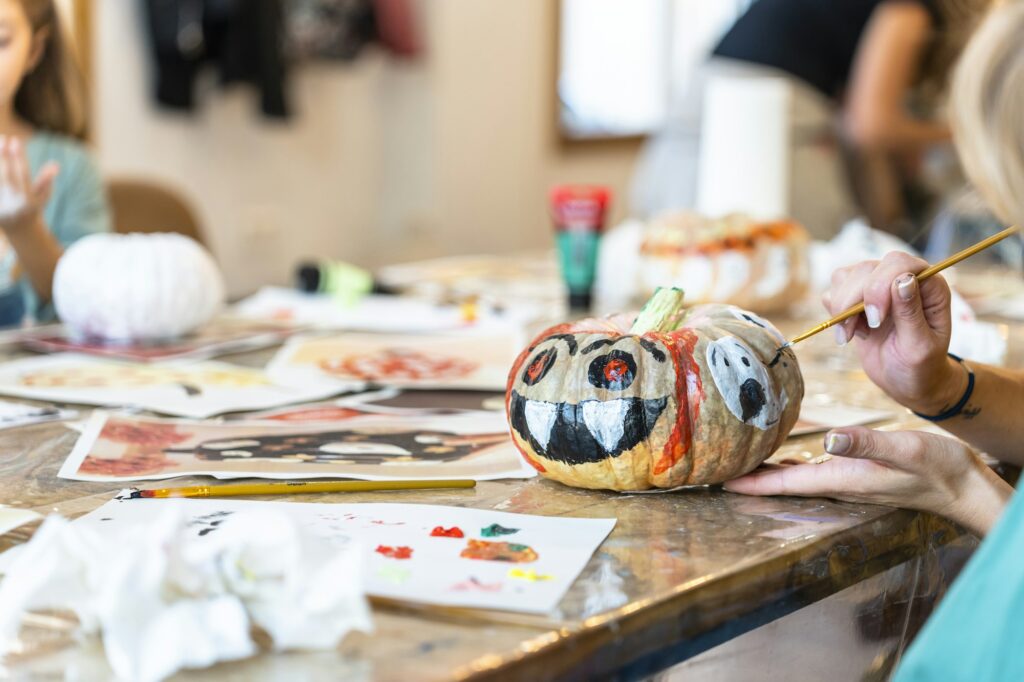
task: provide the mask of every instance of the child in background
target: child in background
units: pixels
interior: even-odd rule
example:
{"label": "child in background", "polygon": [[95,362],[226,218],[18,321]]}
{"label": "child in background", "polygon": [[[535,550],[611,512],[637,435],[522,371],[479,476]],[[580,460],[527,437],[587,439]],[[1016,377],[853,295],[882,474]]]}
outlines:
{"label": "child in background", "polygon": [[0,328],[19,324],[26,314],[44,321],[53,317],[50,301],[54,270],[64,248],[85,235],[110,230],[110,219],[101,178],[80,141],[86,130],[86,102],[84,85],[73,59],[53,0],[0,0],[0,230]]}

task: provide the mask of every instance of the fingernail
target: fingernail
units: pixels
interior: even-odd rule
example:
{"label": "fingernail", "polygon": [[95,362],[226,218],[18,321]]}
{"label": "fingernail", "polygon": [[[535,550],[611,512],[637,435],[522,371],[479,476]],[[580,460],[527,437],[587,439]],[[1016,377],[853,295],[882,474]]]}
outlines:
{"label": "fingernail", "polygon": [[865,305],[865,314],[869,328],[875,329],[879,327],[881,323],[880,314],[878,307],[872,304]]}
{"label": "fingernail", "polygon": [[831,433],[826,437],[825,446],[825,450],[830,454],[840,455],[848,451],[852,443],[850,436],[842,433]]}
{"label": "fingernail", "polygon": [[896,281],[897,294],[902,301],[910,301],[915,296],[915,288],[916,278],[911,274],[906,274],[899,277]]}
{"label": "fingernail", "polygon": [[845,346],[847,342],[846,332],[844,328],[838,325],[834,327],[836,341],[837,345],[841,346]]}

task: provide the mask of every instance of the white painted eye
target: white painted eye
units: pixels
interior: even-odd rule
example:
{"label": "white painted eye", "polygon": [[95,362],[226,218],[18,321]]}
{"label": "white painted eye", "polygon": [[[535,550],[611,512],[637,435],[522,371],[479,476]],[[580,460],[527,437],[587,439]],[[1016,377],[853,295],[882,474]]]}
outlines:
{"label": "white painted eye", "polygon": [[785,343],[786,339],[778,329],[768,321],[762,317],[750,312],[737,307],[730,307],[730,313],[738,319],[755,325],[764,329],[777,341],[781,344]]}
{"label": "white painted eye", "polygon": [[736,337],[726,336],[708,345],[706,351],[706,360],[717,388],[730,412],[740,421],[765,431],[777,424],[787,401],[784,391],[781,396],[777,393],[767,369],[750,347]]}

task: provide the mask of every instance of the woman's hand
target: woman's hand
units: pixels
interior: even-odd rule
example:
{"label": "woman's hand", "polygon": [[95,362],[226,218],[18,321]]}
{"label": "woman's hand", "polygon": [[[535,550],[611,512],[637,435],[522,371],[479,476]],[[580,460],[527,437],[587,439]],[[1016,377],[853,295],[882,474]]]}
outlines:
{"label": "woman's hand", "polygon": [[871,380],[899,403],[923,414],[938,414],[952,406],[966,390],[967,374],[965,369],[947,356],[951,332],[950,288],[940,275],[919,283],[915,275],[928,267],[926,262],[902,252],[891,252],[880,261],[868,261],[837,270],[833,275],[831,288],[823,301],[832,315],[837,315],[861,301],[865,302],[865,314],[836,326],[837,342],[843,345],[854,337],[862,366]]}
{"label": "woman's hand", "polygon": [[832,430],[825,438],[826,451],[835,456],[822,464],[800,464],[752,473],[724,484],[725,490],[751,495],[789,495],[809,497],[830,497],[847,501],[913,508],[946,516],[982,536],[993,527],[1014,489],[987,467],[976,453],[959,440],[916,431],[881,432],[859,427]]}
{"label": "woman's hand", "polygon": [[35,180],[31,178],[28,161],[23,142],[18,137],[2,137],[0,141],[0,227],[8,234],[25,231],[38,223],[52,191],[53,183],[59,171],[59,166],[54,163],[47,163],[39,172]]}

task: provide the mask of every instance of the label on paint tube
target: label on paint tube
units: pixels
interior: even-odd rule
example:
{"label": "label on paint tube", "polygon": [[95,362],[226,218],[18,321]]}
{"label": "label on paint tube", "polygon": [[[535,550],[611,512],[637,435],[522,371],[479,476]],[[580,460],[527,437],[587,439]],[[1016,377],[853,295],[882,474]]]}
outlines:
{"label": "label on paint tube", "polygon": [[556,233],[556,241],[562,273],[569,290],[571,308],[589,307],[591,291],[595,278],[600,235],[604,227],[606,209],[610,199],[610,192],[607,188],[598,186],[557,186],[551,192],[550,198]]}

